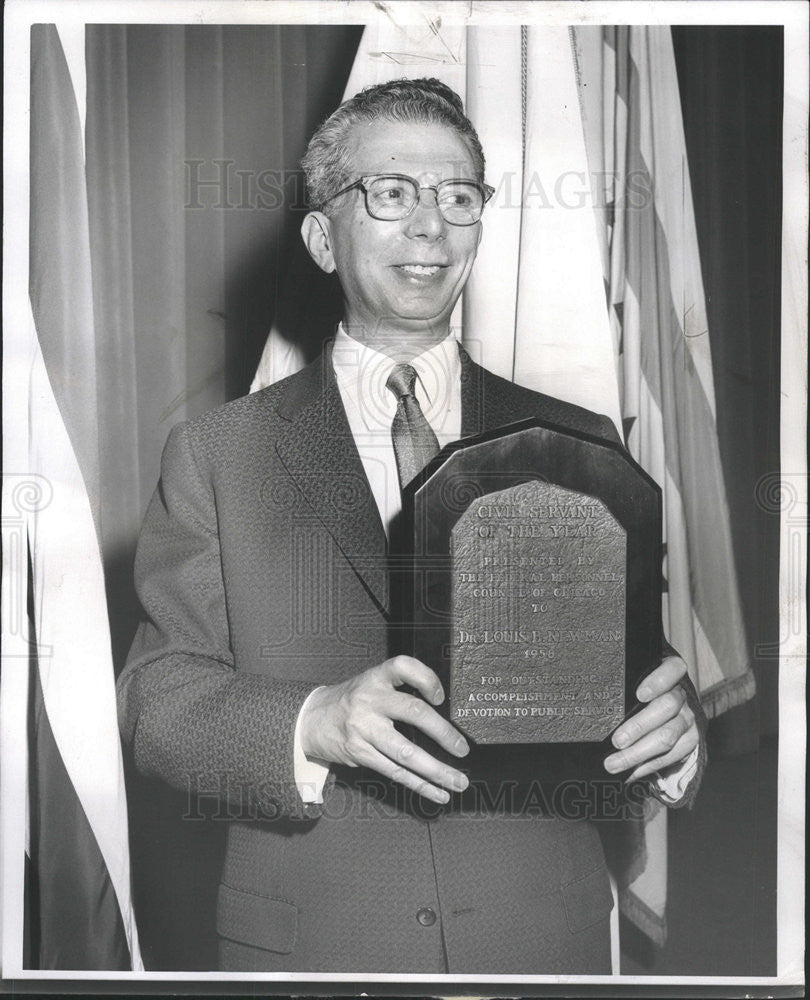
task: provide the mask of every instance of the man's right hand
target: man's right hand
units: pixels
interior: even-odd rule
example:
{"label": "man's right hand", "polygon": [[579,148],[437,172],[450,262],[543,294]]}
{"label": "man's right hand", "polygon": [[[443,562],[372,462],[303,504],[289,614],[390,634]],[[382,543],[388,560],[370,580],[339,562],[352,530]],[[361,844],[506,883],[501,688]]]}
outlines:
{"label": "man's right hand", "polygon": [[[469,745],[462,735],[431,707],[444,701],[444,692],[436,673],[416,658],[400,655],[338,684],[324,687],[313,693],[299,722],[299,734],[304,754],[326,762],[368,767],[437,803],[449,802],[449,791],[464,791],[469,781],[463,773],[437,760],[394,728],[395,721],[416,726],[444,749],[459,758],[469,753]],[[396,688],[407,684],[424,697],[408,694]]]}

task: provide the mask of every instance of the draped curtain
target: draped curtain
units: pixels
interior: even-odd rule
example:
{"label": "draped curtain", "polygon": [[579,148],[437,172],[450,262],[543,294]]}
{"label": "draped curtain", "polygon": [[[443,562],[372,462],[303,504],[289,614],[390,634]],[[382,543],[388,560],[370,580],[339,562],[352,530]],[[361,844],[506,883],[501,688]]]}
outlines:
{"label": "draped curtain", "polygon": [[[304,206],[299,164],[309,133],[331,109],[349,71],[360,28],[303,26],[162,26],[90,25],[87,29],[87,162],[98,370],[105,374],[99,385],[98,421],[100,442],[102,536],[116,661],[119,669],[131,640],[136,611],[130,583],[134,545],[148,499],[157,480],[162,447],[172,425],[246,392],[274,314]],[[310,283],[316,301],[331,301],[314,265],[298,279]]]}
{"label": "draped curtain", "polygon": [[[120,671],[139,615],[132,580],[135,545],[145,507],[158,479],[161,450],[172,425],[246,393],[285,281],[299,281],[309,289],[314,316],[334,311],[335,289],[303,260],[290,278],[290,263],[304,206],[299,161],[310,133],[333,108],[348,76],[361,27],[88,25],[86,32],[87,101],[86,154],[98,378],[100,524],[114,657]],[[212,916],[223,825],[182,822],[188,804],[171,790],[129,774],[133,881],[144,959],[148,968],[214,968],[216,960]]]}

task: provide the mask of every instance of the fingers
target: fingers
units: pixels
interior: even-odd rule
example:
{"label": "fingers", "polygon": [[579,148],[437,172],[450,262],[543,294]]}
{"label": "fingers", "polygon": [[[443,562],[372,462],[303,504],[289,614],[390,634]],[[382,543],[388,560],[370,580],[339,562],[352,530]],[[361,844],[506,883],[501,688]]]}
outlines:
{"label": "fingers", "polygon": [[384,662],[377,669],[382,677],[387,678],[393,686],[407,684],[419,691],[426,700],[434,705],[440,705],[444,699],[444,692],[439,679],[434,671],[416,658],[404,655],[399,655]]}
{"label": "fingers", "polygon": [[407,739],[392,726],[374,742],[374,747],[402,769],[411,772],[433,784],[452,791],[462,792],[469,784],[467,777],[460,771],[435,759],[430,754]]}
{"label": "fingers", "polygon": [[676,743],[672,750],[662,757],[651,760],[633,770],[626,780],[627,782],[634,781],[652,774],[672,765],[678,764],[685,760],[698,744],[699,740],[696,726],[693,730],[688,730]]}
{"label": "fingers", "polygon": [[470,749],[467,741],[451,723],[440,716],[433,708],[420,698],[397,692],[391,698],[385,705],[387,715],[392,719],[415,726],[432,739],[444,749],[455,756],[465,756]]}
{"label": "fingers", "polygon": [[438,677],[433,670],[420,661],[412,657],[401,655],[386,661],[377,668],[381,677],[393,684],[407,684],[422,694],[424,699],[400,692],[393,692],[379,707],[388,718],[416,726],[448,752],[458,756],[465,756],[469,751],[469,744],[450,722],[442,718],[428,702],[438,705],[444,700],[444,693]]}
{"label": "fingers", "polygon": [[686,664],[679,656],[668,656],[641,682],[636,692],[636,696],[640,702],[648,702],[673,688],[687,672]]}
{"label": "fingers", "polygon": [[365,759],[363,763],[387,778],[398,783],[424,797],[439,804],[446,804],[450,797],[447,791],[426,780],[407,768],[390,759],[370,744],[365,751]]}
{"label": "fingers", "polygon": [[677,713],[648,732],[627,748],[606,758],[604,766],[611,774],[635,768],[634,775],[639,777],[678,762],[686,757],[697,744],[699,738],[694,716],[690,707],[685,703]]}
{"label": "fingers", "polygon": [[444,803],[450,800],[446,790],[462,792],[469,784],[467,777],[460,771],[435,759],[428,752],[414,744],[397,731],[391,721],[380,719],[373,725],[369,725],[364,736],[355,733],[346,742],[347,764],[370,767],[387,777],[435,801]]}
{"label": "fingers", "polygon": [[679,683],[688,670],[681,657],[669,656],[642,681],[635,694],[640,701],[646,703],[645,707],[621,724],[613,735],[612,741],[619,751],[605,758],[604,766],[611,774],[633,769],[627,780],[634,780],[681,761],[690,754],[700,739],[693,713],[686,701],[686,695]]}
{"label": "fingers", "polygon": [[679,686],[658,696],[655,700],[631,717],[627,719],[617,728],[612,737],[612,742],[616,748],[621,749],[635,743],[644,736],[665,724],[671,719],[678,715],[686,700],[686,694]]}
{"label": "fingers", "polygon": [[[462,735],[421,696],[430,697],[437,705],[445,698],[438,677],[430,668],[412,657],[398,656],[336,685],[322,687],[314,692],[299,722],[299,737],[304,754],[330,762],[371,767],[383,775],[436,802],[447,803],[450,791],[463,791],[469,782],[462,772],[436,759],[427,751],[405,738],[394,726],[395,721],[407,723],[418,728],[446,751],[460,757],[469,752],[469,745]],[[395,688],[405,683],[419,693],[410,694]]]}

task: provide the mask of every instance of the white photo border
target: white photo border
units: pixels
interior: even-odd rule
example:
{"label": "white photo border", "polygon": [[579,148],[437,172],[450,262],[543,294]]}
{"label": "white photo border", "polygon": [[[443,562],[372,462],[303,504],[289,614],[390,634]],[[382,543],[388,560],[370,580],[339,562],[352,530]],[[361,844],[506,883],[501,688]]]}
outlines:
{"label": "white photo border", "polygon": [[[783,25],[784,59],[781,411],[781,465],[784,487],[792,500],[781,507],[777,908],[777,974],[773,977],[550,976],[283,974],[47,972],[22,968],[23,865],[25,841],[26,752],[24,671],[7,669],[25,651],[24,637],[5,637],[0,715],[0,874],[3,888],[0,906],[0,970],[16,992],[38,983],[119,981],[128,988],[177,982],[198,984],[198,991],[248,981],[283,988],[295,983],[465,984],[531,987],[534,994],[545,984],[576,984],[584,992],[603,985],[615,989],[676,983],[699,993],[702,987],[784,988],[802,984],[804,972],[804,856],[805,716],[807,481],[806,455],[807,353],[808,127],[808,7],[800,0],[724,2],[717,0],[666,0],[580,3],[561,0],[446,2],[396,0],[396,18],[401,23],[423,22],[426,7],[446,24],[600,24]],[[30,25],[47,21],[78,29],[86,23],[213,24],[367,24],[386,16],[385,5],[365,0],[280,0],[270,5],[262,0],[209,0],[195,3],[182,0],[8,0],[5,8],[4,185],[5,199],[3,298],[5,325],[28,323],[28,132]],[[4,427],[26,413],[25,379],[19,358],[4,357]]]}

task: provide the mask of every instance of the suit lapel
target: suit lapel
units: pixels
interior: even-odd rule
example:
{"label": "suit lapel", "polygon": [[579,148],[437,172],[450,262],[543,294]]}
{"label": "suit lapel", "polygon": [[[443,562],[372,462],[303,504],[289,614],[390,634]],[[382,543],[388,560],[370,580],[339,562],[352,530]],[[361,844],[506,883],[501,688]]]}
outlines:
{"label": "suit lapel", "polygon": [[[385,534],[378,510],[348,423],[331,363],[330,345],[314,362],[292,379],[276,410],[285,423],[277,438],[276,449],[280,459],[314,513],[329,531],[366,588],[383,611],[388,609],[389,597]],[[508,411],[499,380],[473,362],[465,350],[459,346],[461,365],[461,437],[467,437],[515,419]]]}
{"label": "suit lapel", "polygon": [[459,345],[459,351],[461,363],[461,438],[476,435],[516,419],[503,404],[509,402],[503,399],[504,394],[501,389],[502,381],[474,362],[464,348]]}
{"label": "suit lapel", "polygon": [[385,535],[379,512],[350,429],[332,367],[330,346],[311,365],[292,380],[277,409],[279,414],[287,423],[277,438],[276,447],[280,459],[313,511],[331,534],[363,584],[384,612],[388,603],[388,590]]}
{"label": "suit lapel", "polygon": [[549,403],[554,403],[558,408],[564,405],[539,393],[532,393],[503,378],[497,376],[473,362],[465,350],[460,347],[461,368],[462,437],[472,436],[487,431],[494,430],[528,417],[539,416],[551,420],[555,419],[555,412],[549,409]]}

